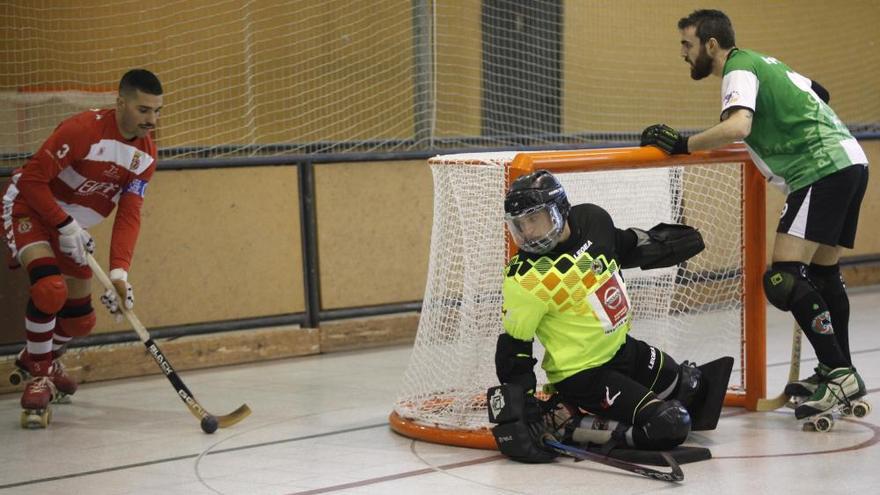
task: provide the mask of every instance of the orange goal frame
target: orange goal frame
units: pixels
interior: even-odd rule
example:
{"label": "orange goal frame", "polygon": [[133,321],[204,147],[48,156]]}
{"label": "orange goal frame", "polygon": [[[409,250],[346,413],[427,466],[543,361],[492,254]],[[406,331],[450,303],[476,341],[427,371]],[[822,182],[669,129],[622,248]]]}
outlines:
{"label": "orange goal frame", "polygon": [[[540,168],[555,172],[625,170],[676,166],[684,164],[700,164],[743,163],[742,186],[743,291],[742,300],[745,344],[742,348],[741,362],[745,366],[744,392],[728,392],[725,398],[725,405],[745,408],[754,412],[758,399],[766,397],[766,317],[762,279],[766,261],[766,245],[765,180],[751,159],[744,145],[736,144],[710,151],[671,156],[654,147],[634,147],[522,153],[517,154],[507,169],[507,186],[517,178]],[[437,443],[492,450],[496,449],[494,438],[488,429],[466,430],[453,430],[422,424],[392,412],[388,420],[392,430],[411,438]],[[512,242],[507,242],[513,255],[515,251]]]}

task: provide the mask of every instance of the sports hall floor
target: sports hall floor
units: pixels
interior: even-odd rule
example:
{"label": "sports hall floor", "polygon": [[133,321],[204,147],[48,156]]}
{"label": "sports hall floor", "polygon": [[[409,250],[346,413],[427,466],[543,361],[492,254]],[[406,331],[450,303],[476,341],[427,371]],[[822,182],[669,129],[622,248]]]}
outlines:
{"label": "sports hall floor", "polygon": [[[27,431],[20,429],[18,395],[0,395],[0,494],[174,495],[225,494],[567,494],[691,493],[719,495],[877,493],[880,469],[880,287],[851,290],[853,355],[877,410],[864,419],[839,421],[830,433],[804,432],[789,408],[763,414],[727,408],[717,430],[692,434],[690,443],[711,448],[714,459],[684,466],[685,480],[678,484],[656,481],[589,462],[575,463],[565,458],[549,465],[518,465],[493,452],[432,445],[400,437],[388,429],[387,420],[410,350],[402,347],[301,358],[183,373],[184,380],[210,412],[225,414],[246,401],[255,413],[234,427],[206,436],[162,376],[83,385],[69,405],[56,405],[54,421],[48,430]],[[773,309],[768,311],[768,390],[780,391],[788,369],[791,324],[788,316]],[[806,348],[802,368],[809,372],[816,363],[811,350]]]}

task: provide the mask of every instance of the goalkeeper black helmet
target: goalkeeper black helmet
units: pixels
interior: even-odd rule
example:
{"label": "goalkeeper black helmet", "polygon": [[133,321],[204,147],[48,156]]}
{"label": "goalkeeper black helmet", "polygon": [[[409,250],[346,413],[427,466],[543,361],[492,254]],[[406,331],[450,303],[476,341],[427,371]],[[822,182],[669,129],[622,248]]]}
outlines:
{"label": "goalkeeper black helmet", "polygon": [[543,254],[553,249],[558,243],[564,230],[570,208],[570,204],[562,185],[553,174],[545,170],[539,170],[514,180],[505,198],[505,219],[508,229],[517,245],[525,251],[538,254]]}

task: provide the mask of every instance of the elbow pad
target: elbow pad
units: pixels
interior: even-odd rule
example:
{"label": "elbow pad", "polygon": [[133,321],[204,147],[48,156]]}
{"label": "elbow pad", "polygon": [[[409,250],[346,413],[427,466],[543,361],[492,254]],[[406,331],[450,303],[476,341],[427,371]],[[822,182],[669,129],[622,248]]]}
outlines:
{"label": "elbow pad", "polygon": [[631,267],[638,266],[644,269],[662,268],[678,264],[700,253],[705,247],[701,234],[694,228],[685,225],[660,223],[647,231],[633,228],[628,230],[635,232],[638,242],[622,263],[622,267]]}

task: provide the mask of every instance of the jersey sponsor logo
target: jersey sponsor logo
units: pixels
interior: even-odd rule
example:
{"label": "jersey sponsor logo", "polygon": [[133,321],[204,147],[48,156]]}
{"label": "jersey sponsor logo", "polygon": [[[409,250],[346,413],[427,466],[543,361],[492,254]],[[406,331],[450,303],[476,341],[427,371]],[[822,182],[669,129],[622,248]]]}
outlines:
{"label": "jersey sponsor logo", "polygon": [[107,197],[112,197],[120,187],[119,185],[113,182],[101,182],[89,179],[86,179],[80,186],[75,189],[76,193],[81,195],[100,194]]}
{"label": "jersey sponsor logo", "polygon": [[602,326],[606,335],[612,334],[627,322],[629,318],[629,308],[630,304],[623,285],[622,281],[617,273],[615,273],[597,289],[595,293],[589,296],[590,302],[597,317],[602,322]]}
{"label": "jersey sponsor logo", "polygon": [[623,301],[623,297],[620,291],[617,287],[612,287],[605,291],[604,298],[604,302],[605,306],[613,310],[619,308]]}
{"label": "jersey sponsor logo", "polygon": [[809,126],[804,129],[804,137],[808,140],[807,149],[814,161],[814,163],[817,168],[821,168],[832,164],[831,160],[828,156],[824,141],[818,130],[818,126]]}
{"label": "jersey sponsor logo", "polygon": [[505,407],[505,403],[500,387],[496,388],[493,394],[490,398],[489,403],[492,412],[492,416],[497,418]]}
{"label": "jersey sponsor logo", "polygon": [[144,181],[140,179],[133,179],[128,185],[125,190],[125,192],[135,194],[141,197],[145,197],[145,192],[148,182]]}
{"label": "jersey sponsor logo", "polygon": [[780,63],[779,60],[774,57],[770,56],[765,56],[761,58],[765,61],[764,62],[770,65],[776,64]]}
{"label": "jersey sponsor logo", "polygon": [[62,159],[67,155],[70,150],[70,148],[68,144],[62,144],[62,145],[57,152],[56,150],[56,155],[58,159]]}
{"label": "jersey sponsor logo", "polygon": [[612,396],[610,392],[610,388],[606,385],[606,392],[605,397],[600,404],[603,409],[609,409],[614,403],[620,395],[621,395],[622,391],[617,391],[617,393]]}
{"label": "jersey sponsor logo", "polygon": [[654,347],[650,347],[650,356],[648,366],[649,370],[653,370],[656,360],[656,350]]}
{"label": "jersey sponsor logo", "polygon": [[576,259],[578,258],[588,250],[592,245],[592,241],[588,240],[577,250],[578,251],[574,254],[574,258]]}
{"label": "jersey sponsor logo", "polygon": [[17,229],[19,233],[24,234],[29,232],[32,230],[33,226],[29,217],[22,217],[17,219]]}
{"label": "jersey sponsor logo", "polygon": [[834,333],[829,311],[823,311],[812,320],[811,326],[813,331],[819,334],[828,335],[834,334]]}
{"label": "jersey sponsor logo", "polygon": [[732,104],[736,104],[741,99],[741,95],[738,91],[734,90],[725,95],[723,98],[723,106],[726,107]]}
{"label": "jersey sponsor logo", "polygon": [[140,151],[136,151],[133,155],[131,163],[130,168],[132,171],[136,171],[140,165],[141,163],[141,158],[142,154]]}
{"label": "jersey sponsor logo", "polygon": [[[119,170],[119,167],[114,166],[110,166],[102,172],[102,175],[108,178],[113,179],[120,179],[121,177]],[[100,150],[99,153],[100,155]]]}

